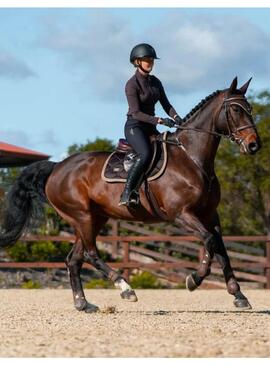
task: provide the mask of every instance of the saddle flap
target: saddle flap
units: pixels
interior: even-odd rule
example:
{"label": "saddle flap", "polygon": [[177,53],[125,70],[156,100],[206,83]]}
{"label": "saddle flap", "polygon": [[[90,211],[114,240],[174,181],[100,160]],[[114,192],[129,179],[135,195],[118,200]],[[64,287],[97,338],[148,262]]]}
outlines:
{"label": "saddle flap", "polygon": [[[119,139],[120,147],[121,146],[119,150],[119,143],[117,148],[107,159],[104,164],[101,175],[103,180],[107,182],[125,182],[127,177],[128,172],[127,171],[131,166],[134,162],[136,154],[133,150],[130,145],[128,145],[124,139]],[[147,180],[150,181],[154,180],[161,176],[165,170],[167,162],[167,152],[166,143],[160,143],[160,140],[156,140],[152,144],[152,149],[153,153],[152,160],[146,172]],[[166,140],[167,136],[167,132],[165,132],[162,140]],[[123,144],[124,146],[122,150]]]}

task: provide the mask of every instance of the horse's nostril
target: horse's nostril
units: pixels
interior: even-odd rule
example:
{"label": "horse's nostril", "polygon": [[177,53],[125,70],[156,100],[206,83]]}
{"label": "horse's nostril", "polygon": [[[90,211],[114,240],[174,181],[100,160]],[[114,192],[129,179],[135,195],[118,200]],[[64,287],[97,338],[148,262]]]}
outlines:
{"label": "horse's nostril", "polygon": [[249,143],[248,148],[250,152],[254,153],[258,151],[259,147],[259,145],[255,142],[251,142],[253,143]]}

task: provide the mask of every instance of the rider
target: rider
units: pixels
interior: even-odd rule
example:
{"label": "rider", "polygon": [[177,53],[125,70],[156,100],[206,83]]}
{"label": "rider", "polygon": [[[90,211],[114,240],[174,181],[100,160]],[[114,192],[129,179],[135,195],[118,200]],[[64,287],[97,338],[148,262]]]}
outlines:
{"label": "rider", "polygon": [[[136,73],[126,82],[125,91],[129,108],[127,115],[127,120],[125,126],[125,138],[139,156],[129,171],[125,187],[121,195],[119,205],[139,204],[139,199],[138,190],[151,159],[151,152],[150,135],[159,134],[156,128],[156,124],[162,124],[171,128],[176,124],[179,125],[183,122],[175,110],[171,105],[168,100],[161,82],[158,78],[150,74],[153,68],[155,59],[159,59],[156,54],[155,49],[149,44],[143,43],[135,46],[132,50],[130,56],[130,61],[136,68]],[[159,100],[164,110],[172,118],[161,118],[155,116],[155,105]]]}

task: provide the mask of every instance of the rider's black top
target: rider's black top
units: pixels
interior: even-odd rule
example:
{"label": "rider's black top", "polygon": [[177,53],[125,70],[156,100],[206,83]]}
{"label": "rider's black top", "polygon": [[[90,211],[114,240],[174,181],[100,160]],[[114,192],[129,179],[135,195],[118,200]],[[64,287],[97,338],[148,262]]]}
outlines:
{"label": "rider's black top", "polygon": [[165,93],[164,89],[160,80],[154,76],[148,74],[144,75],[137,70],[135,74],[130,78],[126,84],[125,91],[129,107],[128,114],[127,112],[128,119],[136,120],[143,124],[147,123],[150,128],[149,124],[153,124],[151,130],[157,123],[159,117],[155,117],[155,104],[159,101],[167,114],[172,118],[177,114],[175,110],[170,103]]}

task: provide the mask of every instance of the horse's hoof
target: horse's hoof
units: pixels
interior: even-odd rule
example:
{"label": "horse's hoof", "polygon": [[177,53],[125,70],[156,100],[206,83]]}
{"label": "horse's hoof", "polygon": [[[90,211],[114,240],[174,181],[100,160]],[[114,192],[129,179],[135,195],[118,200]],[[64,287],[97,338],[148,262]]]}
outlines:
{"label": "horse's hoof", "polygon": [[120,293],[121,298],[127,300],[131,302],[137,302],[138,300],[137,296],[136,295],[134,290],[128,290],[128,289]]}
{"label": "horse's hoof", "polygon": [[79,312],[84,311],[89,307],[87,306],[92,306],[92,305],[91,303],[90,305],[84,297],[80,297],[77,293],[76,296],[74,298],[74,305],[75,307]]}
{"label": "horse's hoof", "polygon": [[234,303],[235,307],[245,310],[252,309],[252,307],[248,301],[247,299],[235,299],[233,303]]}
{"label": "horse's hoof", "polygon": [[74,303],[75,308],[79,311],[83,311],[87,306],[88,302],[84,299],[83,298],[79,299],[75,298]]}
{"label": "horse's hoof", "polygon": [[99,311],[99,307],[93,304],[91,304],[87,302],[87,306],[84,308],[84,312],[87,313],[94,313]]}
{"label": "horse's hoof", "polygon": [[190,290],[188,291],[194,291],[197,287],[198,289],[198,286],[195,282],[193,277],[192,274],[190,276],[189,274],[186,278],[186,289]]}
{"label": "horse's hoof", "polygon": [[74,299],[74,304],[75,308],[79,311],[84,311],[88,313],[97,311],[99,308],[96,306],[87,302],[87,300],[83,297],[76,296]]}

